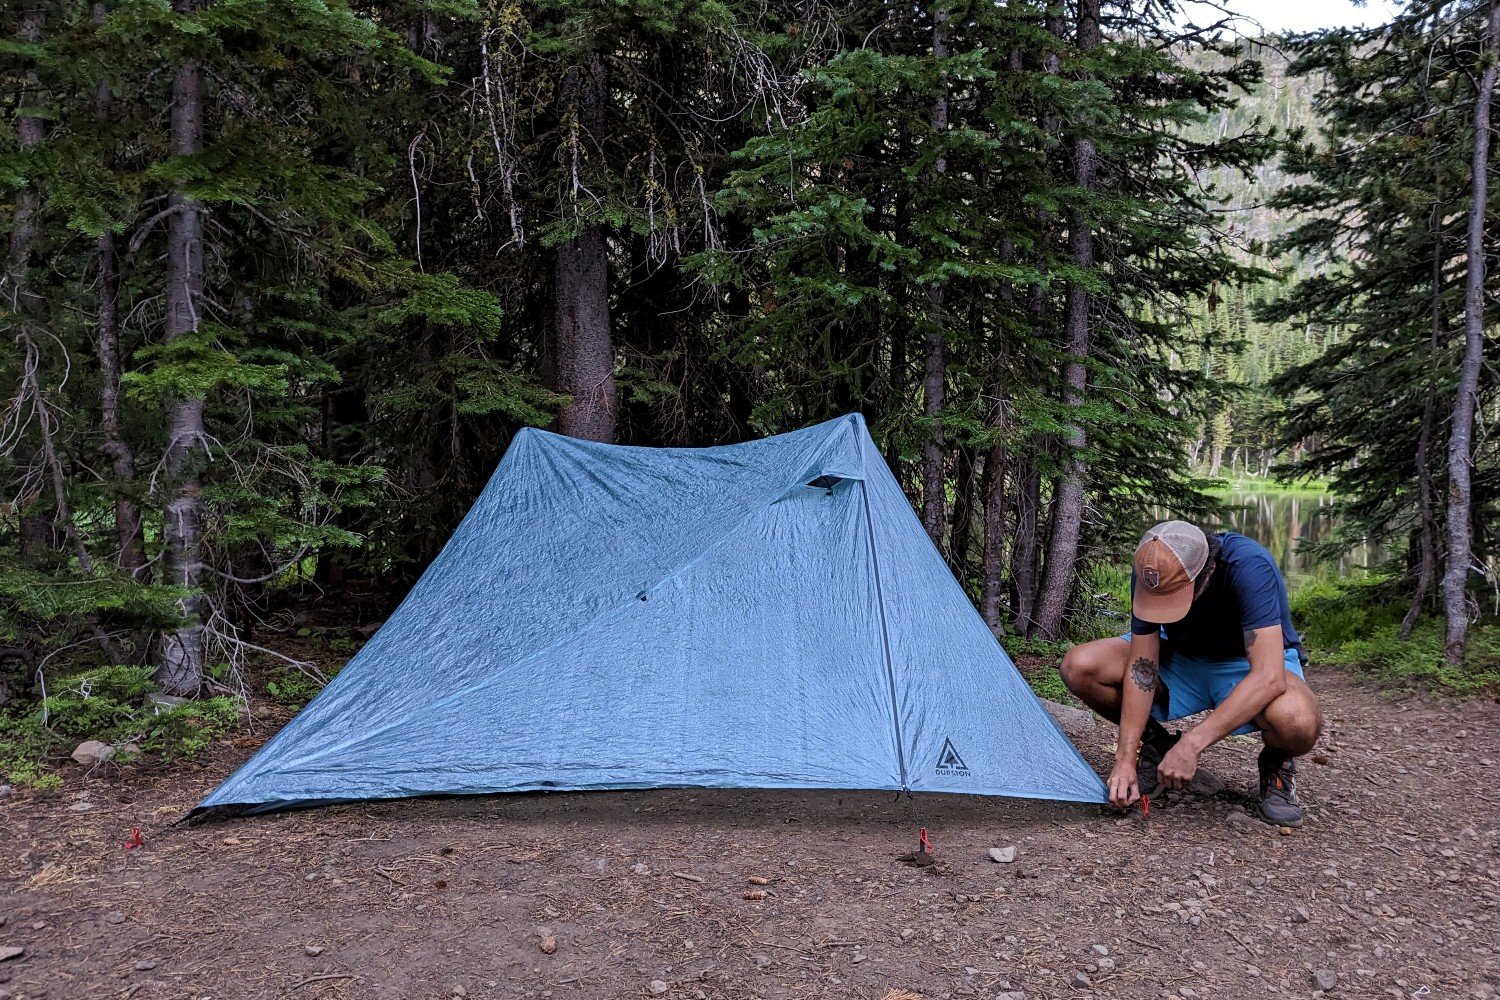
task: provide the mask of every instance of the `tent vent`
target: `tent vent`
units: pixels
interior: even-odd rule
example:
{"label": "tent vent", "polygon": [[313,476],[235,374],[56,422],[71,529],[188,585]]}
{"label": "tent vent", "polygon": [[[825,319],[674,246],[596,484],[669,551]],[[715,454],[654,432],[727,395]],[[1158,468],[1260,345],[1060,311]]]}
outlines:
{"label": "tent vent", "polygon": [[822,475],[809,481],[806,485],[815,488],[828,490],[831,493],[833,489],[838,483],[843,481],[843,477],[831,475]]}

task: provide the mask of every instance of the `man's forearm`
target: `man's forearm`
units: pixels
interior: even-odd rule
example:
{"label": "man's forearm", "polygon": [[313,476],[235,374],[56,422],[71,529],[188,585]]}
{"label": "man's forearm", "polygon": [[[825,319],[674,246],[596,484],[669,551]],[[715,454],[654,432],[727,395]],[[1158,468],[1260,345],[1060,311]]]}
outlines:
{"label": "man's forearm", "polygon": [[1244,631],[1244,642],[1251,670],[1210,715],[1188,735],[1193,746],[1200,751],[1218,742],[1262,713],[1268,705],[1286,690],[1284,651],[1279,626],[1273,625]]}
{"label": "man's forearm", "polygon": [[1246,723],[1254,719],[1273,701],[1285,691],[1284,669],[1278,664],[1276,673],[1265,671],[1253,671],[1240,681],[1220,705],[1186,736],[1199,751],[1220,741]]}
{"label": "man's forearm", "polygon": [[1149,717],[1159,679],[1159,669],[1154,655],[1135,655],[1137,651],[1132,649],[1132,661],[1127,671],[1122,693],[1119,736],[1117,747],[1117,760],[1134,760]]}

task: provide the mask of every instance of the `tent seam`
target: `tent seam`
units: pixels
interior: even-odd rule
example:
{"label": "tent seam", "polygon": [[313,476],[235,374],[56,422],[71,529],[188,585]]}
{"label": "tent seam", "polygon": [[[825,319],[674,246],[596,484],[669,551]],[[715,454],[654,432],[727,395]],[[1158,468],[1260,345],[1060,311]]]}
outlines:
{"label": "tent seam", "polygon": [[866,480],[861,480],[860,485],[870,551],[877,606],[881,629],[882,648],[889,689],[897,759],[902,790],[910,793],[904,750],[904,739],[901,728],[899,713],[899,705],[894,676],[894,669],[876,541]]}

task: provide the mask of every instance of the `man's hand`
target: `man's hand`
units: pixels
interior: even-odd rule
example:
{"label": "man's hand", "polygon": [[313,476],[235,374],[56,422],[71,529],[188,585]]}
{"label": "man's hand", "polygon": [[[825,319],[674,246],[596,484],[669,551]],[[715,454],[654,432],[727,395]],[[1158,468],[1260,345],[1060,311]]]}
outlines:
{"label": "man's hand", "polygon": [[1185,736],[1166,754],[1158,767],[1158,774],[1161,782],[1166,788],[1175,789],[1186,787],[1196,774],[1200,752],[1195,740]]}
{"label": "man's hand", "polygon": [[1107,786],[1111,803],[1119,808],[1127,808],[1140,798],[1135,763],[1128,761],[1117,761],[1108,780]]}

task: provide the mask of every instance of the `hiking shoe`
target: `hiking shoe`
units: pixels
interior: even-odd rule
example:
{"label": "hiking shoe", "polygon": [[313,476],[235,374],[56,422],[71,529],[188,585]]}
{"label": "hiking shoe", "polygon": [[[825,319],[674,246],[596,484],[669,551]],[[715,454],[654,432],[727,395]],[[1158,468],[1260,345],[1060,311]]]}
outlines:
{"label": "hiking shoe", "polygon": [[1156,792],[1160,783],[1158,769],[1164,757],[1181,738],[1181,733],[1172,733],[1153,741],[1143,740],[1138,753],[1137,770],[1138,792],[1142,795],[1150,795]]}
{"label": "hiking shoe", "polygon": [[1268,762],[1264,751],[1260,759],[1260,800],[1256,811],[1259,819],[1271,824],[1288,827],[1300,827],[1304,819],[1304,809],[1295,797],[1296,764],[1292,758],[1285,758],[1277,766],[1274,760]]}

